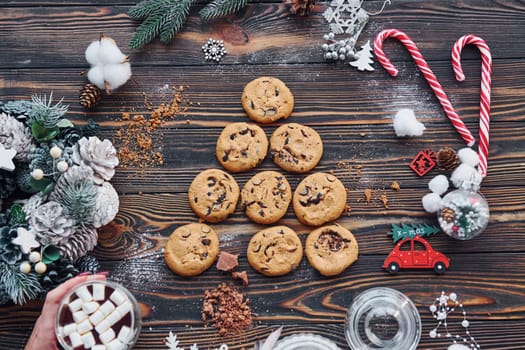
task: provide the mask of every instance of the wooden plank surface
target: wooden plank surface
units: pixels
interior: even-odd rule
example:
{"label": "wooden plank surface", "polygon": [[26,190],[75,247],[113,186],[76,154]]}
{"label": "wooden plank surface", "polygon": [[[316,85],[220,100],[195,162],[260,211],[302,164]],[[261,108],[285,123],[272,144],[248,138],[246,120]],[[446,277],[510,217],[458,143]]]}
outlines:
{"label": "wooden plank surface", "polygon": [[[197,342],[214,348],[224,341],[233,349],[251,348],[256,340],[263,339],[275,326],[285,325],[284,334],[311,332],[325,335],[347,349],[343,331],[345,311],[356,294],[370,287],[389,286],[404,292],[415,302],[422,316],[423,332],[419,349],[444,349],[448,343],[431,339],[428,335],[434,324],[427,307],[442,290],[458,292],[467,309],[473,334],[484,349],[522,349],[525,342],[524,276],[525,164],[525,78],[525,43],[521,38],[525,24],[525,3],[516,0],[422,1],[413,0],[395,1],[379,16],[373,17],[360,38],[364,42],[385,28],[399,28],[411,35],[424,54],[461,115],[476,136],[478,131],[480,59],[475,48],[466,48],[463,60],[467,81],[458,84],[454,79],[449,58],[453,43],[461,35],[472,32],[486,38],[494,57],[493,95],[489,173],[481,188],[491,207],[491,221],[486,232],[474,241],[457,242],[441,234],[429,239],[433,247],[448,254],[452,261],[451,270],[439,278],[430,271],[404,271],[393,278],[379,267],[393,246],[386,234],[392,223],[435,223],[434,217],[424,212],[420,203],[432,174],[420,179],[407,166],[420,149],[463,145],[415,65],[398,42],[386,42],[385,49],[401,72],[393,79],[376,63],[374,73],[360,73],[346,66],[323,62],[319,47],[328,28],[322,14],[329,2],[319,2],[313,15],[302,20],[290,15],[279,1],[257,1],[238,14],[209,24],[200,22],[195,7],[184,30],[168,47],[155,42],[143,50],[131,53],[134,80],[100,104],[96,111],[86,113],[77,103],[78,91],[85,81],[78,73],[87,68],[83,55],[85,47],[102,32],[113,36],[124,47],[136,26],[125,13],[133,1],[18,1],[0,3],[0,99],[5,100],[23,98],[52,91],[71,105],[71,119],[83,124],[89,116],[102,125],[101,135],[110,139],[122,124],[120,113],[145,114],[144,95],[153,106],[169,100],[172,86],[187,85],[186,93],[193,103],[187,112],[164,125],[161,143],[166,163],[161,167],[148,169],[120,168],[112,182],[121,195],[121,209],[115,221],[100,232],[99,246],[95,252],[113,279],[131,289],[143,307],[144,326],[136,349],[164,349],[163,340],[170,330],[180,335],[184,347]],[[177,226],[198,220],[187,204],[186,191],[193,177],[202,170],[219,165],[214,156],[216,138],[226,123],[247,120],[240,104],[241,89],[252,78],[271,74],[284,80],[294,93],[296,104],[292,118],[284,122],[300,122],[316,128],[324,141],[325,153],[316,170],[334,172],[348,189],[351,212],[337,221],[352,230],[359,242],[360,260],[337,278],[322,278],[304,259],[298,269],[289,275],[276,278],[264,278],[249,267],[245,255],[248,240],[263,226],[251,223],[239,209],[225,222],[214,225],[220,236],[222,250],[240,254],[241,268],[249,272],[250,284],[245,290],[257,315],[254,329],[221,339],[213,327],[203,327],[199,315],[204,291],[230,279],[213,268],[196,278],[184,279],[172,274],[163,262],[162,248],[168,236]],[[21,306],[0,307],[0,349],[22,349],[41,307],[40,301]],[[401,108],[412,108],[427,128],[423,137],[408,140],[394,137],[390,118]],[[209,37],[224,39],[229,52],[220,65],[204,63],[199,46]],[[281,222],[297,230],[303,240],[311,229],[299,223],[290,209]],[[257,171],[278,169],[268,158],[257,170],[234,175],[241,186]],[[374,190],[373,202],[366,204],[362,192],[368,188]],[[365,7],[372,10],[381,7],[382,1],[365,1]],[[384,193],[389,197],[389,209],[384,208],[377,198]],[[303,176],[288,174],[294,189]],[[399,193],[388,188],[394,179],[402,185]],[[280,123],[263,127],[268,136]]]}

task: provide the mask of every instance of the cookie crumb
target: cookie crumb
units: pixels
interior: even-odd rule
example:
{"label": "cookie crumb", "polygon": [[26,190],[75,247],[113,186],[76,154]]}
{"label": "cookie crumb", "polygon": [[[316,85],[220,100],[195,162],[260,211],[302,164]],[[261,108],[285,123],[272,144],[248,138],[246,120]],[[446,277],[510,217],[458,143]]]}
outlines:
{"label": "cookie crumb", "polygon": [[380,200],[382,203],[385,209],[388,209],[389,208],[388,203],[388,198],[386,194],[384,193],[380,195]]}
{"label": "cookie crumb", "polygon": [[390,183],[390,188],[398,192],[399,192],[401,188],[400,187],[399,183],[396,181],[392,181],[391,185]]}
{"label": "cookie crumb", "polygon": [[239,264],[238,261],[238,255],[228,253],[228,252],[221,251],[219,255],[218,260],[216,266],[218,270],[226,272],[230,272],[237,268]]}
{"label": "cookie crumb", "polygon": [[234,279],[238,279],[242,281],[244,287],[248,286],[249,282],[248,277],[246,271],[236,272],[238,271],[233,271],[232,274],[232,278]]}
{"label": "cookie crumb", "polygon": [[365,137],[366,135],[366,133],[365,132],[361,132],[360,135],[361,137]]}
{"label": "cookie crumb", "polygon": [[371,204],[370,203],[372,196],[372,190],[369,188],[368,188],[364,190],[364,198],[367,204]]}

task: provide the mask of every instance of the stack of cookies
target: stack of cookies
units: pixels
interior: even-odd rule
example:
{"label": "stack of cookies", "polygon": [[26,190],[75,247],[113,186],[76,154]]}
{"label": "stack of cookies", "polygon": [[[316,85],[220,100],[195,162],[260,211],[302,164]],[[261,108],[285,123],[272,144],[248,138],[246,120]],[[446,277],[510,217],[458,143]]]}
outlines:
{"label": "stack of cookies", "polygon": [[[223,221],[234,212],[240,197],[240,206],[250,220],[259,224],[270,225],[279,221],[286,213],[291,202],[296,216],[301,223],[311,226],[320,226],[339,218],[346,208],[347,194],[345,187],[334,175],[318,172],[305,177],[292,194],[292,188],[284,175],[277,171],[262,171],[250,178],[241,190],[232,175],[220,169],[208,169],[197,175],[190,186],[188,196],[191,208],[202,220],[212,223]],[[307,173],[315,168],[323,155],[323,143],[318,133],[310,127],[295,123],[283,124],[274,131],[269,142],[263,129],[256,124],[240,122],[227,125],[218,137],[216,148],[216,157],[221,166],[233,174],[254,169],[266,158],[269,149],[273,162],[284,171],[297,174]],[[303,246],[296,232],[285,226],[273,226],[259,232],[250,239],[247,251],[248,262],[256,271],[268,276],[280,276],[288,273],[298,266],[303,257]],[[169,239],[165,252],[166,261],[173,271],[184,276],[198,275],[210,266],[218,255],[218,240],[212,228],[203,224],[190,224],[176,230]],[[309,234],[305,249],[308,260],[321,274],[328,276],[339,274],[357,259],[358,249],[357,243],[351,232],[339,225],[331,225],[317,228]],[[243,107],[250,119],[261,124],[272,123],[289,117],[294,107],[294,98],[290,90],[281,80],[271,77],[261,77],[252,81],[245,86],[241,99]]]}

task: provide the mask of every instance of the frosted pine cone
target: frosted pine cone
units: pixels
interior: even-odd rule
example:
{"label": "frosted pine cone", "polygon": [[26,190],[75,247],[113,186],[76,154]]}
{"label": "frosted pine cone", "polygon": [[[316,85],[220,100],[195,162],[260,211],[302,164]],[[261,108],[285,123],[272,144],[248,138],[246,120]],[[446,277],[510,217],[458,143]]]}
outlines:
{"label": "frosted pine cone", "polygon": [[44,203],[45,199],[38,193],[34,195],[27,199],[23,205],[23,210],[25,214],[26,212],[26,217],[28,217],[37,210],[37,208],[41,206]]}
{"label": "frosted pine cone", "polygon": [[57,244],[68,240],[70,236],[74,233],[74,223],[72,219],[67,216],[62,206],[58,202],[50,201],[38,207],[35,211],[31,213],[30,223],[32,228],[36,235],[46,243]]}
{"label": "frosted pine cone", "polygon": [[93,170],[95,174],[94,182],[100,185],[104,180],[109,181],[114,176],[115,168],[120,163],[116,155],[116,150],[110,141],[106,139],[102,142],[97,136],[87,138],[83,137],[78,142],[73,155],[73,161],[77,164],[84,164],[90,166]]}
{"label": "frosted pine cone", "polygon": [[96,200],[93,225],[96,228],[106,225],[112,221],[115,217],[118,212],[119,208],[119,197],[117,192],[109,182],[104,182],[102,186],[98,187],[98,192]]}
{"label": "frosted pine cone", "polygon": [[98,234],[95,228],[89,227],[77,227],[75,232],[70,236],[68,240],[61,243],[57,245],[61,252],[63,257],[72,261],[76,261],[77,260],[88,252],[94,249],[97,244],[98,238]]}
{"label": "frosted pine cone", "polygon": [[32,146],[32,138],[31,131],[22,123],[15,118],[1,112],[0,117],[0,144],[3,144],[6,149],[15,149],[17,153],[14,158],[19,161],[24,161],[26,158],[28,153]]}
{"label": "frosted pine cone", "polygon": [[305,16],[315,8],[315,0],[285,0],[284,3],[290,5],[290,10],[289,8],[290,13],[299,15],[301,16]]}
{"label": "frosted pine cone", "polygon": [[91,272],[92,274],[96,274],[101,268],[100,263],[97,258],[92,255],[86,255],[81,257],[75,262],[75,266],[79,271],[80,272]]}
{"label": "frosted pine cone", "polygon": [[445,147],[441,149],[440,149],[437,155],[437,160],[440,168],[446,171],[452,171],[459,166],[460,162],[461,162],[455,150],[449,147]]}

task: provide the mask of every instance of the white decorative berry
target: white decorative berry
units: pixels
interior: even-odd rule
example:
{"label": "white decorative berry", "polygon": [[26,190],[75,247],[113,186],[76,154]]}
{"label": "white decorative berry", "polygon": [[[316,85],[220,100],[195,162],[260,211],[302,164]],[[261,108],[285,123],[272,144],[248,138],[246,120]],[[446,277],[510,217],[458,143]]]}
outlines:
{"label": "white decorative berry", "polygon": [[62,206],[58,202],[50,201],[40,205],[32,214],[31,212],[30,222],[32,229],[41,240],[47,243],[57,244],[68,239],[74,231],[74,221],[66,215]]}
{"label": "white decorative berry", "polygon": [[29,254],[29,261],[33,263],[36,263],[40,261],[41,259],[41,254],[39,252],[35,251],[34,251]]}
{"label": "white decorative berry", "polygon": [[39,180],[40,180],[44,177],[44,173],[42,169],[34,169],[31,173],[32,178],[38,181]]}
{"label": "white decorative berry", "polygon": [[38,262],[38,263],[34,265],[35,272],[37,272],[39,274],[44,274],[47,270],[47,265],[42,262]]}
{"label": "white decorative berry", "polygon": [[110,141],[106,139],[102,142],[98,137],[81,138],[74,149],[73,160],[76,164],[81,164],[86,165],[92,168],[94,172],[94,182],[101,185],[104,180],[108,181],[115,175],[115,168],[119,163],[116,153],[116,150]]}
{"label": "white decorative berry", "polygon": [[31,264],[27,261],[25,261],[21,263],[19,267],[20,272],[26,274],[30,273],[31,269]]}
{"label": "white decorative berry", "polygon": [[119,198],[118,194],[112,185],[108,182],[104,182],[98,189],[94,214],[94,221],[93,223],[94,227],[98,228],[107,224],[111,222],[115,217],[118,212],[119,208]]}
{"label": "white decorative berry", "polygon": [[55,145],[50,150],[50,154],[53,159],[59,159],[62,154],[62,149],[59,147]]}
{"label": "white decorative berry", "polygon": [[447,191],[449,186],[449,182],[446,176],[444,175],[438,175],[432,179],[429,183],[428,186],[431,191],[439,195],[443,194]]}
{"label": "white decorative berry", "polygon": [[67,162],[65,161],[61,161],[57,163],[57,170],[62,173],[63,173],[68,170],[69,166]]}

